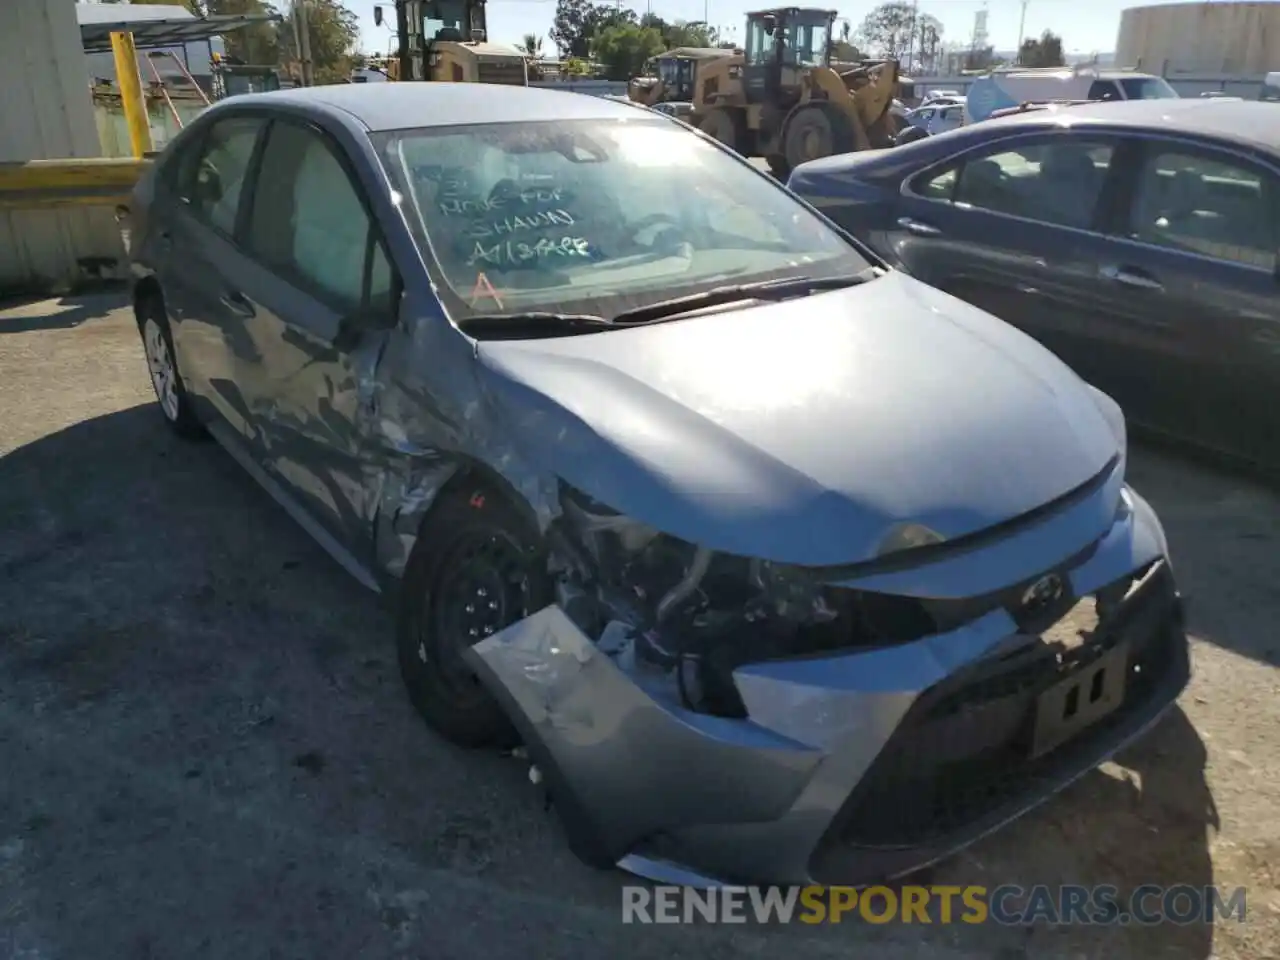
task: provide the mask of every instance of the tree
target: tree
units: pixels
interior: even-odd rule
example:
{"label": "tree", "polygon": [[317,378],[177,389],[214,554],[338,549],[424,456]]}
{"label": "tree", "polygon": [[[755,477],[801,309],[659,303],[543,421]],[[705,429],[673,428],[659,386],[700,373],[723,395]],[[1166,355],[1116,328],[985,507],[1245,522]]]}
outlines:
{"label": "tree", "polygon": [[924,14],[918,16],[915,26],[915,41],[913,47],[914,57],[922,70],[935,71],[938,58],[941,52],[944,30],[943,24],[935,16]]}
{"label": "tree", "polygon": [[857,32],[857,46],[878,56],[900,59],[911,46],[916,24],[916,11],[912,4],[901,2],[883,3],[871,11],[864,19]]}
{"label": "tree", "polygon": [[543,48],[542,39],[535,34],[525,34],[521,43],[518,47],[526,56],[535,59],[541,59],[543,56]]}
{"label": "tree", "polygon": [[1029,38],[1023,41],[1019,50],[1019,65],[1031,67],[1048,67],[1063,66],[1065,62],[1062,47],[1062,38],[1046,29],[1039,38]]}
{"label": "tree", "polygon": [[[263,22],[253,24],[226,34],[223,39],[227,55],[250,64],[274,64],[280,61],[281,47],[278,23]],[[280,12],[264,0],[183,0],[184,7],[197,16],[246,15],[281,17]],[[133,0],[133,2],[146,2],[146,0]]]}
{"label": "tree", "polygon": [[963,62],[963,69],[967,71],[979,71],[991,69],[995,64],[993,47],[988,46],[980,48],[974,48],[965,52]]}
{"label": "tree", "polygon": [[562,60],[571,57],[584,58],[588,56],[592,39],[609,27],[617,25],[637,25],[638,19],[633,9],[606,4],[597,4],[587,0],[557,0],[552,29],[549,34]]}
{"label": "tree", "polygon": [[592,46],[593,57],[605,68],[606,78],[612,80],[627,80],[642,73],[645,62],[662,53],[666,47],[661,32],[651,27],[643,27],[633,23],[616,23],[606,27],[595,35]]}
{"label": "tree", "polygon": [[621,25],[638,25],[638,19],[636,13],[629,8],[605,4],[594,4],[589,18],[590,28],[589,32],[592,37],[610,27]]}
{"label": "tree", "polygon": [[[337,82],[348,78],[352,68],[352,58],[359,36],[358,17],[338,0],[305,0],[305,7],[314,79],[317,84]],[[277,25],[277,41],[279,49],[286,52],[289,59],[300,61],[292,20],[282,19]],[[255,0],[218,0],[218,2],[255,2]]]}
{"label": "tree", "polygon": [[550,36],[562,59],[587,57],[595,20],[595,6],[588,0],[557,0]]}
{"label": "tree", "polygon": [[715,46],[719,41],[716,29],[702,22],[694,22],[676,21],[667,25],[661,32],[668,49],[673,49],[678,47],[709,48]]}

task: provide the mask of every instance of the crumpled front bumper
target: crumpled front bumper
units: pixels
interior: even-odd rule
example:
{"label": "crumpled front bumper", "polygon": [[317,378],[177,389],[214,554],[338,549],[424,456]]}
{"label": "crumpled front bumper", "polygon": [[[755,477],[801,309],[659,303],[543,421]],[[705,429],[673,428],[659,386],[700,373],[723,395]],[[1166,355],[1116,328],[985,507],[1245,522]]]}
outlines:
{"label": "crumpled front bumper", "polygon": [[[1028,653],[1045,649],[1037,637],[1021,635],[1012,615],[999,607],[948,633],[893,647],[748,665],[734,673],[749,719],[725,719],[688,711],[661,689],[642,686],[590,641],[558,607],[549,607],[470,648],[468,660],[517,725],[533,762],[540,768],[574,852],[590,865],[622,867],[663,882],[863,884],[902,875],[951,854],[1041,802],[1145,731],[1173,703],[1190,676],[1181,605],[1158,521],[1148,505],[1129,491],[1130,508],[1067,577],[1072,596],[1086,599],[1109,585],[1142,573],[1138,586],[1064,661]],[[1053,750],[1030,759],[1037,701],[1078,662],[1089,662],[1122,646],[1127,685],[1120,706]]]}

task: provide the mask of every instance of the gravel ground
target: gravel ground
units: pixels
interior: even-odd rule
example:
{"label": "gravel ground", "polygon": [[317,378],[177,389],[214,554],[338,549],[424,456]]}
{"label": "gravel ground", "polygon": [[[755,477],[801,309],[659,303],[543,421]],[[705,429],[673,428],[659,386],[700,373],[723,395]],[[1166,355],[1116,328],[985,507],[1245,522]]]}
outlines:
{"label": "gravel ground", "polygon": [[0,794],[0,958],[264,957],[617,958],[847,957],[870,945],[883,957],[1095,957],[1257,958],[1280,955],[1280,679],[1280,637],[1280,499],[1246,482],[1143,449],[1133,451],[1133,481],[1161,512],[1191,609],[1195,678],[1178,711],[1116,763],[1090,775],[1047,806],[937,869],[937,883],[1182,883],[1248,887],[1248,922],[1135,929],[844,924],[830,927],[628,927],[620,923],[621,874],[591,871],[574,860],[516,760],[452,750],[430,735],[410,711],[395,671],[389,618],[214,445],[185,445],[164,431],[153,406],[137,334],[118,297],[104,295],[0,310]]}

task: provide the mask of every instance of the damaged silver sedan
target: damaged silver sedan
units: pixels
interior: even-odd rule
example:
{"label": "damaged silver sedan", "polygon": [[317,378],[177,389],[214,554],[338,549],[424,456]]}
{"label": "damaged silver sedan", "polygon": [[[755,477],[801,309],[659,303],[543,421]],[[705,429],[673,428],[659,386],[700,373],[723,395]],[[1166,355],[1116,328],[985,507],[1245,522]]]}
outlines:
{"label": "damaged silver sedan", "polygon": [[342,565],[397,605],[399,658],[410,698],[428,724],[455,744],[524,746],[583,861],[682,882],[871,883],[932,863],[1033,807],[1148,728],[1174,702],[1190,671],[1180,605],[1159,520],[1125,481],[1126,431],[1121,410],[1029,338],[973,307],[891,270],[766,176],[678,122],[603,99],[535,89],[437,83],[322,87],[235,98],[212,107],[178,136],[137,190],[130,213],[138,322],[164,419],[184,437],[214,436]]}

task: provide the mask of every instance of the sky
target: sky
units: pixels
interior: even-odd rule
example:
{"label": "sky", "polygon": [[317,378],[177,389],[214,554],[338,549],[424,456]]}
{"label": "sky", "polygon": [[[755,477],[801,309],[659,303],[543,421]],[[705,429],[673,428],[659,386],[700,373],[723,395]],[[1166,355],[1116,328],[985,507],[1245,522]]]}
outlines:
{"label": "sky", "polygon": [[[1122,8],[1138,4],[1111,0],[1027,0],[1025,18],[1025,36],[1039,36],[1046,28],[1061,36],[1067,53],[1113,52]],[[937,17],[944,26],[944,42],[967,46],[973,31],[975,12],[987,8],[989,42],[998,50],[1016,50],[1023,3],[1019,0],[918,0],[919,12]],[[668,20],[701,20],[705,17],[724,32],[727,39],[741,39],[745,12],[780,5],[774,0],[639,0],[629,5],[640,13],[651,11]],[[554,55],[554,48],[547,37],[555,10],[555,0],[489,0],[486,9],[491,40],[514,45],[528,32],[542,36],[547,55]],[[392,30],[373,25],[373,0],[343,0],[359,16],[364,48],[369,52],[387,52]],[[856,26],[877,4],[868,0],[823,1],[812,5],[836,8]],[[390,24],[394,24],[394,6],[388,2],[384,11]]]}

